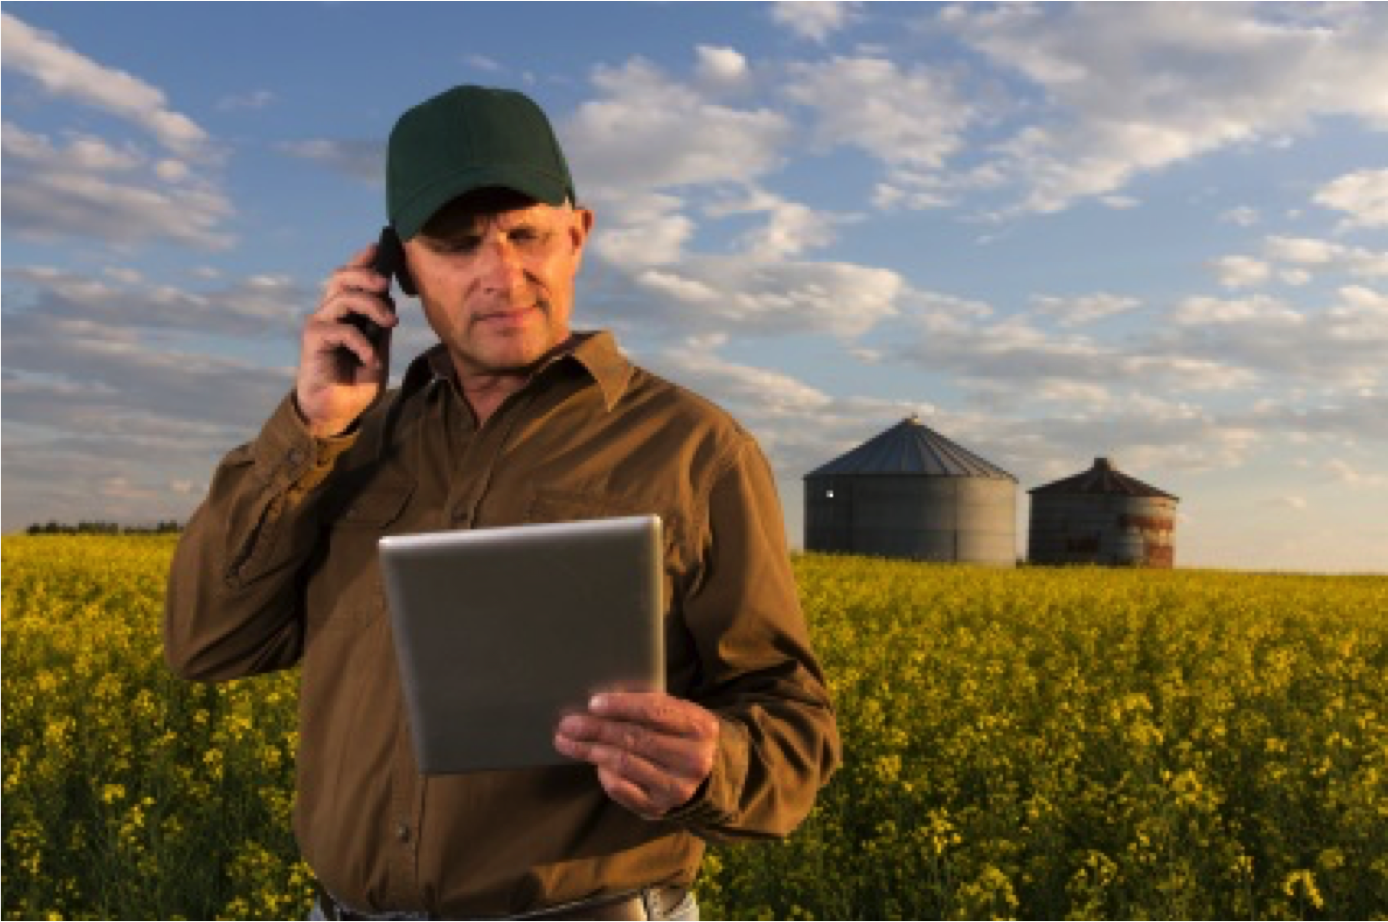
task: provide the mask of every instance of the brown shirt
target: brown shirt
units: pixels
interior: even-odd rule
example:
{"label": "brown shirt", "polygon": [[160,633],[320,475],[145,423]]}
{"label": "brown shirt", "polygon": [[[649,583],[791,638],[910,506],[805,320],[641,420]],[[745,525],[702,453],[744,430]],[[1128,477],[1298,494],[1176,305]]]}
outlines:
{"label": "brown shirt", "polygon": [[[767,462],[751,437],[714,405],[627,362],[608,333],[599,333],[548,364],[478,428],[439,346],[412,363],[399,390],[382,396],[349,436],[324,442],[311,438],[288,397],[253,442],[230,453],[216,472],[207,499],[190,521],[172,566],[165,624],[166,659],[180,675],[213,682],[302,664],[296,833],[305,858],[326,887],[345,904],[367,911],[425,910],[446,915],[499,915],[649,885],[693,882],[706,840],[783,836],[802,820],[839,759],[839,739],[823,677],[808,640],[789,564],[782,515]],[[643,820],[607,798],[589,766],[422,777],[413,760],[376,552],[381,535],[657,512],[665,523],[667,690],[712,710],[722,721],[720,748],[711,779],[690,803],[660,821]]]}

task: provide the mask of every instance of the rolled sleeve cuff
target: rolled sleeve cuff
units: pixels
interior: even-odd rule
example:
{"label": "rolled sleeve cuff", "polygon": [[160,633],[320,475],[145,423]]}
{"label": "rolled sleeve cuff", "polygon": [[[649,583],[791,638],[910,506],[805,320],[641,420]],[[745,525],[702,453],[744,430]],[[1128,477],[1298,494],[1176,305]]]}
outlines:
{"label": "rolled sleeve cuff", "polygon": [[308,430],[295,404],[293,393],[285,397],[262,429],[252,448],[256,467],[264,473],[265,482],[288,491],[292,497],[301,497],[323,481],[331,471],[337,459],[355,443],[358,431],[354,428],[346,434],[330,438],[315,438]]}
{"label": "rolled sleeve cuff", "polygon": [[686,827],[696,834],[703,834],[704,830],[735,823],[747,775],[750,743],[747,730],[742,724],[719,715],[720,729],[718,752],[711,773],[699,790],[690,801],[666,815],[664,819]]}

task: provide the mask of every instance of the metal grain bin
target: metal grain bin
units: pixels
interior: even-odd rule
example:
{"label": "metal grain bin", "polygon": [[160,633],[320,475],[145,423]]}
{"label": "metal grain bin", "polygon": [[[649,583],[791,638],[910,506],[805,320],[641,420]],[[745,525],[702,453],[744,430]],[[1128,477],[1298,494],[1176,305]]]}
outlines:
{"label": "metal grain bin", "polygon": [[1174,532],[1177,497],[1118,471],[1108,458],[1097,458],[1090,470],[1031,490],[1028,561],[1038,564],[1088,564],[1171,568],[1174,564]]}
{"label": "metal grain bin", "polygon": [[1010,567],[1016,564],[1016,478],[929,428],[914,415],[848,453],[805,475],[805,549],[812,551],[849,553],[933,561],[974,563]]}

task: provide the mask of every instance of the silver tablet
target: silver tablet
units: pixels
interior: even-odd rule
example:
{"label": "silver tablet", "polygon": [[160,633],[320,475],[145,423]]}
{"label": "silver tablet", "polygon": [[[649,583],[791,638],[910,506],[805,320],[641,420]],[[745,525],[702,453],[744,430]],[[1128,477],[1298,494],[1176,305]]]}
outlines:
{"label": "silver tablet", "polygon": [[662,523],[653,515],[387,537],[379,541],[380,558],[415,754],[421,773],[440,774],[573,763],[554,749],[552,732],[563,713],[584,707],[592,693],[605,689],[664,690]]}

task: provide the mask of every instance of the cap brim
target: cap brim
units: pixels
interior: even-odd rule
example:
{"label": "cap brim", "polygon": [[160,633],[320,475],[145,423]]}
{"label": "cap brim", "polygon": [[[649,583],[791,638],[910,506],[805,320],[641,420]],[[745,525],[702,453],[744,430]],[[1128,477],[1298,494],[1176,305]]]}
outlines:
{"label": "cap brim", "polygon": [[492,188],[509,189],[540,202],[555,206],[563,205],[572,195],[564,178],[520,167],[494,167],[463,169],[438,178],[401,207],[390,219],[401,239],[408,240],[416,236],[433,215],[454,199],[478,190]]}

